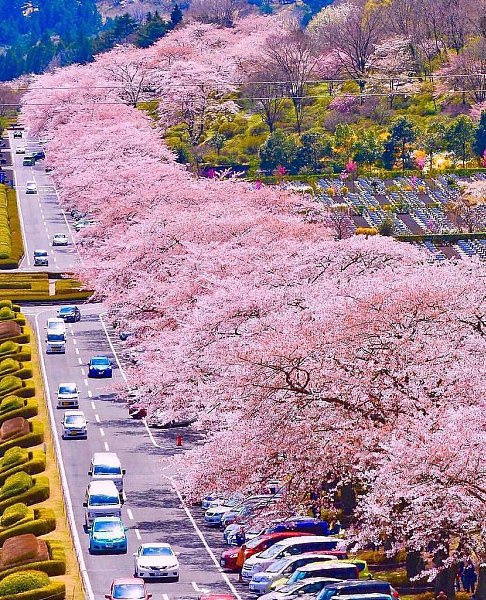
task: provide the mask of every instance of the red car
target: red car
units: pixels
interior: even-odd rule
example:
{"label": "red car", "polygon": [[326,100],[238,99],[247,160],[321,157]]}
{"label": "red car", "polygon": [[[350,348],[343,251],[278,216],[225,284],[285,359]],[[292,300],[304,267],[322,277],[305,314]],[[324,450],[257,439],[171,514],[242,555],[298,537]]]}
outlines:
{"label": "red car", "polygon": [[[304,535],[312,535],[299,532],[278,532],[274,533],[264,534],[254,538],[246,544],[245,555],[245,560],[251,556],[260,553],[281,540],[293,537],[301,537]],[[241,567],[237,567],[236,563],[240,548],[232,548],[222,552],[220,560],[220,565],[224,568],[231,571],[239,571]]]}
{"label": "red car", "polygon": [[147,590],[144,581],[141,579],[130,577],[125,578],[117,578],[113,580],[111,587],[110,594],[105,594],[105,600],[148,600],[152,598],[152,594],[147,593]]}

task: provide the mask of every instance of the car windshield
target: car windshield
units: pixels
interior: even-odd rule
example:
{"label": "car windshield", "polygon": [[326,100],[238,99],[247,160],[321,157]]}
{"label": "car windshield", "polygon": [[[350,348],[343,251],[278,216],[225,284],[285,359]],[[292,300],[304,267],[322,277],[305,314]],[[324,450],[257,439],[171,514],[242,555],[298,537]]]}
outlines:
{"label": "car windshield", "polygon": [[98,506],[118,504],[118,500],[114,496],[101,494],[90,495],[90,506]]}
{"label": "car windshield", "polygon": [[165,547],[144,547],[143,549],[142,547],[141,555],[146,556],[172,556],[173,554],[171,548]]}
{"label": "car windshield", "polygon": [[53,237],[60,239],[64,239],[66,237],[65,234],[55,234],[55,236]]}
{"label": "car windshield", "polygon": [[264,559],[267,559],[276,557],[285,547],[283,544],[279,544],[277,543],[259,554],[259,558],[260,557]]}
{"label": "car windshield", "polygon": [[38,251],[34,251],[34,256],[37,257],[46,257],[48,255],[47,251],[37,250]]}
{"label": "car windshield", "polygon": [[120,522],[114,521],[101,522],[95,521],[93,525],[93,531],[98,532],[109,532],[120,535],[123,534],[124,530]]}
{"label": "car windshield", "polygon": [[61,394],[65,394],[67,393],[72,394],[77,393],[77,390],[76,385],[69,384],[59,385],[59,393]]}
{"label": "car windshield", "polygon": [[289,563],[290,562],[286,559],[279,559],[268,566],[266,570],[272,573],[276,573],[280,571],[280,570],[284,570]]}
{"label": "car windshield", "polygon": [[94,468],[94,474],[99,475],[108,474],[113,475],[117,475],[121,474],[121,471],[120,466],[116,465],[96,465]]}
{"label": "car windshield", "polygon": [[145,590],[143,584],[119,584],[114,586],[113,591],[113,598],[118,599],[136,599],[145,597]]}
{"label": "car windshield", "polygon": [[59,314],[69,314],[75,311],[74,307],[63,307],[59,309]]}
{"label": "car windshield", "polygon": [[109,365],[109,361],[108,358],[104,357],[96,357],[91,359],[91,363],[92,365],[101,366],[105,366]]}
{"label": "car windshield", "polygon": [[256,547],[263,541],[257,537],[251,540],[246,544],[246,548],[251,549]]}
{"label": "car windshield", "polygon": [[65,424],[77,427],[81,427],[85,425],[85,418],[79,415],[69,415],[65,417]]}

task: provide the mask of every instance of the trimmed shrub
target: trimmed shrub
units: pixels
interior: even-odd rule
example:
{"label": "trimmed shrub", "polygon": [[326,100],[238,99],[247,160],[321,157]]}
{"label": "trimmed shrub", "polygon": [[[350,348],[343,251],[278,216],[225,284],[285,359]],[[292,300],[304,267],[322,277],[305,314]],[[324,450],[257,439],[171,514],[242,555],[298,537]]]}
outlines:
{"label": "trimmed shrub", "polygon": [[31,488],[33,484],[32,477],[23,471],[21,471],[8,477],[5,482],[0,491],[0,501],[22,494]]}
{"label": "trimmed shrub", "polygon": [[[13,321],[7,321],[5,322],[0,322],[0,339],[11,338],[17,337],[22,335],[22,330],[19,324]],[[16,339],[11,341],[17,341]]]}
{"label": "trimmed shrub", "polygon": [[15,573],[8,575],[0,581],[0,597],[10,595],[15,595],[24,592],[46,588],[50,582],[48,575],[46,573],[33,570],[22,570]]}
{"label": "trimmed shrub", "polygon": [[4,528],[0,528],[0,546],[3,545],[4,541],[12,537],[27,533],[32,533],[37,537],[46,534],[55,530],[56,526],[56,519],[54,511],[51,509],[42,508],[31,510],[33,509],[28,508],[29,512],[22,520],[18,521],[12,526]]}
{"label": "trimmed shrub", "polygon": [[37,476],[32,478],[33,482],[33,486],[28,490],[14,498],[10,498],[0,501],[0,513],[2,513],[7,507],[19,502],[24,503],[29,506],[46,500],[50,496],[49,479],[44,476]]}
{"label": "trimmed shrub", "polygon": [[0,362],[0,376],[12,373],[21,369],[21,366],[19,362],[11,358],[6,358]]}
{"label": "trimmed shrub", "polygon": [[29,380],[25,381],[24,380],[22,387],[16,390],[15,389],[16,395],[17,395],[23,398],[27,398],[32,397],[35,395],[35,387],[33,381]]}
{"label": "trimmed shrub", "polygon": [[13,396],[8,396],[4,398],[0,404],[0,414],[14,410],[17,410],[24,407],[25,400],[17,396],[11,395]]}
{"label": "trimmed shrub", "polygon": [[8,567],[8,559],[4,568],[0,573],[0,580],[9,575],[23,570],[27,567],[45,572],[48,576],[56,576],[65,574],[66,570],[66,562],[65,551],[61,542],[38,540],[29,534],[11,538],[6,542],[2,551],[2,555],[5,554],[5,546],[9,544],[8,554],[11,553],[12,559],[17,564],[11,563],[12,567]]}
{"label": "trimmed shrub", "polygon": [[4,355],[13,354],[18,352],[20,348],[19,344],[16,344],[16,343],[9,340],[4,342],[0,344],[0,356]]}
{"label": "trimmed shrub", "polygon": [[5,470],[10,468],[21,464],[25,462],[29,459],[29,454],[27,450],[18,446],[14,446],[6,451],[3,457],[0,461],[0,465],[1,470]]}
{"label": "trimmed shrub", "polygon": [[[15,314],[10,308],[6,307],[2,307],[1,309],[0,307],[0,320],[3,321],[13,319],[15,318]],[[0,258],[7,258],[9,257],[0,256]],[[0,254],[1,252],[1,246],[0,248]]]}
{"label": "trimmed shrub", "polygon": [[13,305],[11,300],[3,299],[5,300],[0,300],[0,308],[7,307],[13,310]]}
{"label": "trimmed shrub", "polygon": [[46,465],[46,453],[41,449],[35,449],[28,453],[28,458],[27,462],[21,463],[11,467],[6,470],[0,472],[0,486],[3,485],[7,478],[8,477],[20,471],[24,471],[30,475],[34,475],[45,471]]}
{"label": "trimmed shrub", "polygon": [[15,376],[23,380],[27,379],[31,379],[33,376],[33,372],[31,368],[27,368],[23,367],[25,368],[20,368],[17,372],[16,370]]}
{"label": "trimmed shrub", "polygon": [[22,387],[22,381],[17,377],[12,375],[8,375],[1,378],[0,383],[0,395],[9,394],[18,389]]}
{"label": "trimmed shrub", "polygon": [[[65,583],[61,581],[51,581],[49,585],[40,589],[36,589],[20,593],[15,595],[15,600],[64,600],[66,592],[65,587]],[[0,596],[1,600],[12,600],[12,596]]]}
{"label": "trimmed shrub", "polygon": [[19,446],[25,448],[32,447],[42,443],[44,440],[44,426],[42,422],[35,420],[29,423],[30,432],[23,435],[10,439],[0,444],[0,456],[3,456],[8,449],[14,446]]}
{"label": "trimmed shrub", "polygon": [[4,513],[0,519],[0,523],[1,527],[9,527],[25,519],[30,513],[33,519],[33,510],[28,508],[25,504],[21,503],[16,503],[7,508]]}
{"label": "trimmed shrub", "polygon": [[34,416],[38,415],[38,405],[37,401],[33,398],[23,399],[25,398],[17,398],[21,404],[15,408],[12,406],[11,410],[7,411],[2,411],[3,402],[0,406],[0,425],[6,420],[14,417],[21,416],[27,419]]}

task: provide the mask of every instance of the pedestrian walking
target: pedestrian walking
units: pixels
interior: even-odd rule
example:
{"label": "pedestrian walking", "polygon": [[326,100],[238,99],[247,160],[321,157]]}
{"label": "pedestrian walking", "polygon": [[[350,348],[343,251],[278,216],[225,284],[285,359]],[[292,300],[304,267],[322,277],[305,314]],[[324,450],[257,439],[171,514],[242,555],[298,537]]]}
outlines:
{"label": "pedestrian walking", "polygon": [[474,565],[470,559],[468,559],[462,573],[462,582],[464,587],[464,591],[469,593],[474,594],[477,580],[477,576],[476,571]]}
{"label": "pedestrian walking", "polygon": [[241,583],[242,579],[242,571],[243,565],[245,561],[246,556],[246,544],[243,543],[240,548],[236,559],[236,566],[238,570],[239,574],[239,580]]}
{"label": "pedestrian walking", "polygon": [[435,600],[448,600],[448,598],[445,592],[444,591],[440,591],[438,595],[437,595]]}

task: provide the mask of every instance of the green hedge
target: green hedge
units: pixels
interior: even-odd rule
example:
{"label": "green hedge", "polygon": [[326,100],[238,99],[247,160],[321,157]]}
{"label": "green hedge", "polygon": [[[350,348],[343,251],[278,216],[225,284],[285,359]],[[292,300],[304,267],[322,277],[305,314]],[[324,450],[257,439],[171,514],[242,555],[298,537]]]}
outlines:
{"label": "green hedge", "polygon": [[8,528],[12,526],[21,522],[25,522],[28,520],[34,520],[34,510],[21,503],[17,503],[6,508],[0,520],[0,526],[3,528]]}
{"label": "green hedge", "polygon": [[[15,314],[13,310],[8,307],[5,306],[0,308],[0,321],[11,320],[15,319]],[[0,232],[0,236],[1,238],[1,234]],[[1,254],[1,249],[0,252]]]}
{"label": "green hedge", "polygon": [[5,341],[0,344],[0,357],[17,353],[20,349],[20,345],[15,343],[16,342],[9,341]]}
{"label": "green hedge", "polygon": [[12,355],[11,357],[20,362],[27,362],[31,361],[32,355],[31,353],[30,346],[25,345],[20,347],[20,351]]}
{"label": "green hedge", "polygon": [[9,506],[16,503],[24,503],[29,506],[43,501],[49,498],[50,493],[49,480],[46,476],[38,476],[33,478],[34,485],[24,493],[12,498],[10,498],[0,502],[0,514]]}
{"label": "green hedge", "polygon": [[[23,385],[22,388],[15,390],[15,394],[23,398],[29,398],[34,396],[35,394],[35,388],[34,384],[32,380],[25,380],[27,381],[23,381]],[[1,393],[0,396],[1,398]]]}
{"label": "green hedge", "polygon": [[16,594],[14,599],[12,596],[0,596],[0,600],[64,600],[66,594],[65,583],[61,581],[52,582],[52,580],[49,585],[40,589],[36,589]]}
{"label": "green hedge", "polygon": [[8,449],[17,446],[24,448],[29,448],[41,444],[44,440],[44,424],[36,420],[30,421],[30,432],[24,435],[6,441],[0,444],[0,457],[2,457]]}
{"label": "green hedge", "polygon": [[15,573],[4,578],[0,583],[0,596],[15,595],[19,593],[46,588],[49,584],[49,578],[45,573],[32,570],[25,570],[25,568]]}
{"label": "green hedge", "polygon": [[[11,410],[5,411],[0,411],[0,425],[6,420],[20,416],[24,417],[26,419],[36,416],[38,413],[38,402],[33,398],[17,398],[22,404],[17,408],[11,408]],[[3,402],[0,405],[0,409],[2,408]]]}
{"label": "green hedge", "polygon": [[3,579],[11,574],[23,571],[28,567],[45,573],[50,576],[64,575],[66,572],[66,559],[64,547],[61,542],[53,541],[46,541],[49,550],[50,560],[44,561],[34,562],[14,567],[0,572],[0,590]]}
{"label": "green hedge", "polygon": [[7,375],[0,379],[0,396],[3,396],[7,394],[10,394],[18,389],[22,388],[23,385],[21,379],[15,376],[11,375]]}
{"label": "green hedge", "polygon": [[56,518],[55,513],[52,509],[42,508],[34,509],[34,519],[27,517],[9,527],[0,528],[0,546],[9,538],[28,533],[31,533],[37,537],[47,534],[55,530],[56,526]]}
{"label": "green hedge", "polygon": [[6,358],[0,361],[0,377],[14,372],[21,369],[21,366],[19,362],[11,358]]}
{"label": "green hedge", "polygon": [[0,490],[0,502],[22,494],[28,491],[33,485],[32,477],[23,471],[18,472],[6,478],[4,484]]}
{"label": "green hedge", "polygon": [[28,461],[12,467],[11,468],[0,473],[0,485],[2,485],[7,477],[22,470],[30,475],[34,475],[45,471],[46,465],[46,456],[44,451],[40,449],[35,449],[28,453],[29,455]]}
{"label": "green hedge", "polygon": [[6,210],[1,211],[3,215],[7,215],[10,232],[9,239],[10,252],[8,258],[0,258],[0,269],[11,269],[18,268],[19,263],[24,254],[23,240],[18,208],[16,192],[10,189],[5,186],[0,186],[0,190],[3,187],[3,195],[6,194],[7,205]]}
{"label": "green hedge", "polygon": [[31,379],[33,376],[33,372],[31,368],[24,367],[20,369],[15,373],[15,376],[21,379]]}
{"label": "green hedge", "polygon": [[19,397],[14,395],[10,395],[3,398],[0,404],[0,415],[11,412],[11,411],[18,410],[24,407],[25,403],[25,399]]}
{"label": "green hedge", "polygon": [[21,282],[17,283],[13,282],[9,282],[1,283],[0,281],[0,289],[30,289],[32,288],[32,284],[27,282]]}
{"label": "green hedge", "polygon": [[19,447],[15,446],[6,451],[3,457],[0,461],[0,471],[6,470],[19,465],[28,461],[29,457],[29,452],[24,448]]}

